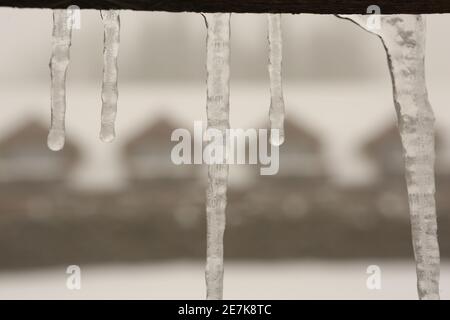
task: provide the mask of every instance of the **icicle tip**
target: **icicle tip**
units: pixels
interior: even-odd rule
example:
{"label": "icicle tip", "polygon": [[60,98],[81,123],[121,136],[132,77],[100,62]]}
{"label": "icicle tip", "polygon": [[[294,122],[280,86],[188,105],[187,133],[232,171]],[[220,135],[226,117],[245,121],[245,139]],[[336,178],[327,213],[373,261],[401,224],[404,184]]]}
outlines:
{"label": "icicle tip", "polygon": [[285,139],[284,133],[284,129],[278,129],[275,133],[273,128],[271,131],[270,138],[270,144],[277,147],[282,145],[284,143]]}
{"label": "icicle tip", "polygon": [[271,135],[270,141],[271,145],[276,146],[280,146],[284,143],[284,139],[285,140],[283,136],[278,137],[272,136]]}
{"label": "icicle tip", "polygon": [[107,126],[102,128],[100,132],[100,140],[105,143],[110,143],[114,141],[115,139],[115,130],[113,126]]}
{"label": "icicle tip", "polygon": [[65,143],[65,139],[64,132],[60,130],[51,129],[48,136],[47,141],[48,148],[53,151],[59,151],[63,149]]}

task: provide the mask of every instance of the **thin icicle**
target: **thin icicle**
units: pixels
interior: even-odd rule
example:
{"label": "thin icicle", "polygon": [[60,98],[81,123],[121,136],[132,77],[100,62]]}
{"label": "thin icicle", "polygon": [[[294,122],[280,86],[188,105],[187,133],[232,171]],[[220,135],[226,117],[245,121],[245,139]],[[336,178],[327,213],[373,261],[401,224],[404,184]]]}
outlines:
{"label": "thin icicle", "polygon": [[[229,127],[229,87],[230,69],[229,65],[230,47],[230,14],[226,13],[204,14],[207,28],[207,105],[208,129],[216,129],[222,132],[225,142],[226,131]],[[210,164],[208,168],[208,182],[206,210],[207,214],[207,258],[206,271],[207,299],[223,299],[223,240],[226,218],[225,214],[227,201],[226,194],[227,190],[228,164]]]}
{"label": "thin icicle", "polygon": [[271,128],[279,130],[279,135],[276,137],[271,135],[270,141],[272,145],[278,146],[283,144],[285,138],[284,135],[284,129],[285,107],[283,95],[281,70],[282,68],[282,41],[281,18],[281,14],[268,14],[268,30],[269,52],[269,63],[268,67],[270,79],[271,102],[269,115]]}
{"label": "thin icicle", "polygon": [[120,19],[118,10],[101,10],[101,16],[104,26],[104,49],[103,54],[104,64],[102,93],[102,103],[101,124],[100,139],[104,142],[110,142],[114,140],[115,136],[115,122],[117,111],[118,89],[117,85],[118,79],[118,66],[117,62],[119,49],[120,35]]}
{"label": "thin icicle", "polygon": [[54,9],[53,13],[52,54],[50,62],[51,78],[51,126],[47,141],[48,146],[51,150],[56,151],[63,149],[65,141],[65,123],[66,101],[66,75],[70,57],[70,52],[72,29],[72,20],[69,11],[64,9]]}
{"label": "thin icicle", "polygon": [[[434,141],[434,115],[428,97],[425,76],[425,49],[426,27],[425,17],[418,15],[393,15],[382,16],[380,29],[372,32],[380,36],[386,49],[390,71],[392,77],[394,98],[404,155],[406,178],[409,202],[412,233],[417,273],[417,286],[420,299],[439,299],[440,258],[437,234],[434,169],[435,156]],[[357,16],[345,16],[345,18],[352,20],[367,30],[367,17]]]}

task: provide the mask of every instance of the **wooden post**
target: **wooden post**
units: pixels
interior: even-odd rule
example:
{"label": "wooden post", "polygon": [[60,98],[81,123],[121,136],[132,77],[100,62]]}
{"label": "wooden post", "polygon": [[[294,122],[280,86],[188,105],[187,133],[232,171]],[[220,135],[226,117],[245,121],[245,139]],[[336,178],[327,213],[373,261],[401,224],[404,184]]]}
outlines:
{"label": "wooden post", "polygon": [[246,13],[290,13],[297,14],[301,13],[324,14],[366,14],[369,6],[375,4],[380,7],[382,14],[417,14],[450,13],[450,1],[446,0],[377,0],[374,4],[373,0],[173,0],[167,1],[153,0],[43,0],[0,0],[0,7],[33,8],[63,9],[75,4],[82,9],[124,9],[146,11],[189,12],[223,12]]}

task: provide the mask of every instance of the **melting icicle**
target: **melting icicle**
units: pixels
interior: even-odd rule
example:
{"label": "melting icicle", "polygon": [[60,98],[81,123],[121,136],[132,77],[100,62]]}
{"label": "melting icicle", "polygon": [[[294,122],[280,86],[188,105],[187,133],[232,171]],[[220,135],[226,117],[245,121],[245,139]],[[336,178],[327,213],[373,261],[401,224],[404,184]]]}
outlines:
{"label": "melting icicle", "polygon": [[[437,235],[437,228],[435,198],[434,163],[435,159],[434,140],[434,115],[428,99],[425,77],[425,48],[426,28],[425,17],[418,15],[394,15],[381,17],[381,29],[372,32],[380,36],[386,49],[393,85],[394,97],[404,154],[406,178],[409,202],[413,242],[416,264],[419,299],[439,299],[440,256]],[[352,20],[367,30],[367,18],[359,16],[345,16],[345,18]]]}
{"label": "melting icicle", "polygon": [[[225,140],[226,131],[229,127],[229,87],[230,69],[229,65],[230,47],[230,14],[226,13],[204,14],[207,30],[207,107],[208,129],[216,129],[221,131]],[[206,205],[207,217],[207,256],[206,273],[207,299],[223,299],[223,239],[225,227],[225,213],[227,201],[226,196],[227,189],[228,169],[225,159],[225,152],[223,164],[212,164],[208,166],[208,184]]]}
{"label": "melting icicle", "polygon": [[102,92],[102,103],[101,124],[100,139],[104,142],[110,142],[114,140],[115,136],[115,122],[117,110],[118,90],[117,86],[118,78],[118,68],[117,61],[119,49],[120,33],[120,19],[118,10],[101,10],[101,16],[104,26],[104,50],[103,52],[104,66]]}
{"label": "melting icicle", "polygon": [[269,115],[271,127],[271,129],[275,129],[279,130],[279,134],[277,137],[271,135],[270,141],[273,146],[278,146],[284,143],[284,128],[285,108],[283,94],[281,73],[282,63],[282,41],[281,18],[281,14],[268,14],[268,29],[269,51],[269,64],[268,68],[269,72],[270,80],[271,102]]}
{"label": "melting icicle", "polygon": [[51,126],[47,141],[48,146],[52,151],[57,151],[63,148],[65,141],[65,123],[66,101],[66,75],[70,57],[70,52],[72,29],[72,20],[67,9],[55,9],[53,12],[52,53],[50,62],[51,78]]}
{"label": "melting icicle", "polygon": [[418,280],[418,288],[420,299],[439,299],[439,248],[437,238],[437,229],[435,199],[434,163],[435,159],[434,138],[434,116],[428,97],[425,79],[425,39],[426,27],[424,18],[419,15],[406,18],[391,17],[384,20],[391,32],[389,37],[383,37],[389,58],[389,63],[394,85],[394,96],[399,122],[399,128],[403,145],[406,170],[406,177],[409,201],[414,248]]}

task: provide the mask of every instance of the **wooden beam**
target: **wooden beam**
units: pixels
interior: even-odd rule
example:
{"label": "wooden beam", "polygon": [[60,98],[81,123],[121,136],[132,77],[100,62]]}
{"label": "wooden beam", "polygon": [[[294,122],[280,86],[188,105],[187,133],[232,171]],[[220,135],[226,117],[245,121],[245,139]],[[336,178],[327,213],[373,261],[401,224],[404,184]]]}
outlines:
{"label": "wooden beam", "polygon": [[417,14],[450,13],[450,0],[0,0],[0,7],[31,8],[66,8],[72,5],[76,5],[83,9],[125,9],[145,11],[190,12],[224,12],[247,13],[291,13],[295,14],[302,13],[329,14],[364,14],[370,5],[379,5],[382,14]]}

